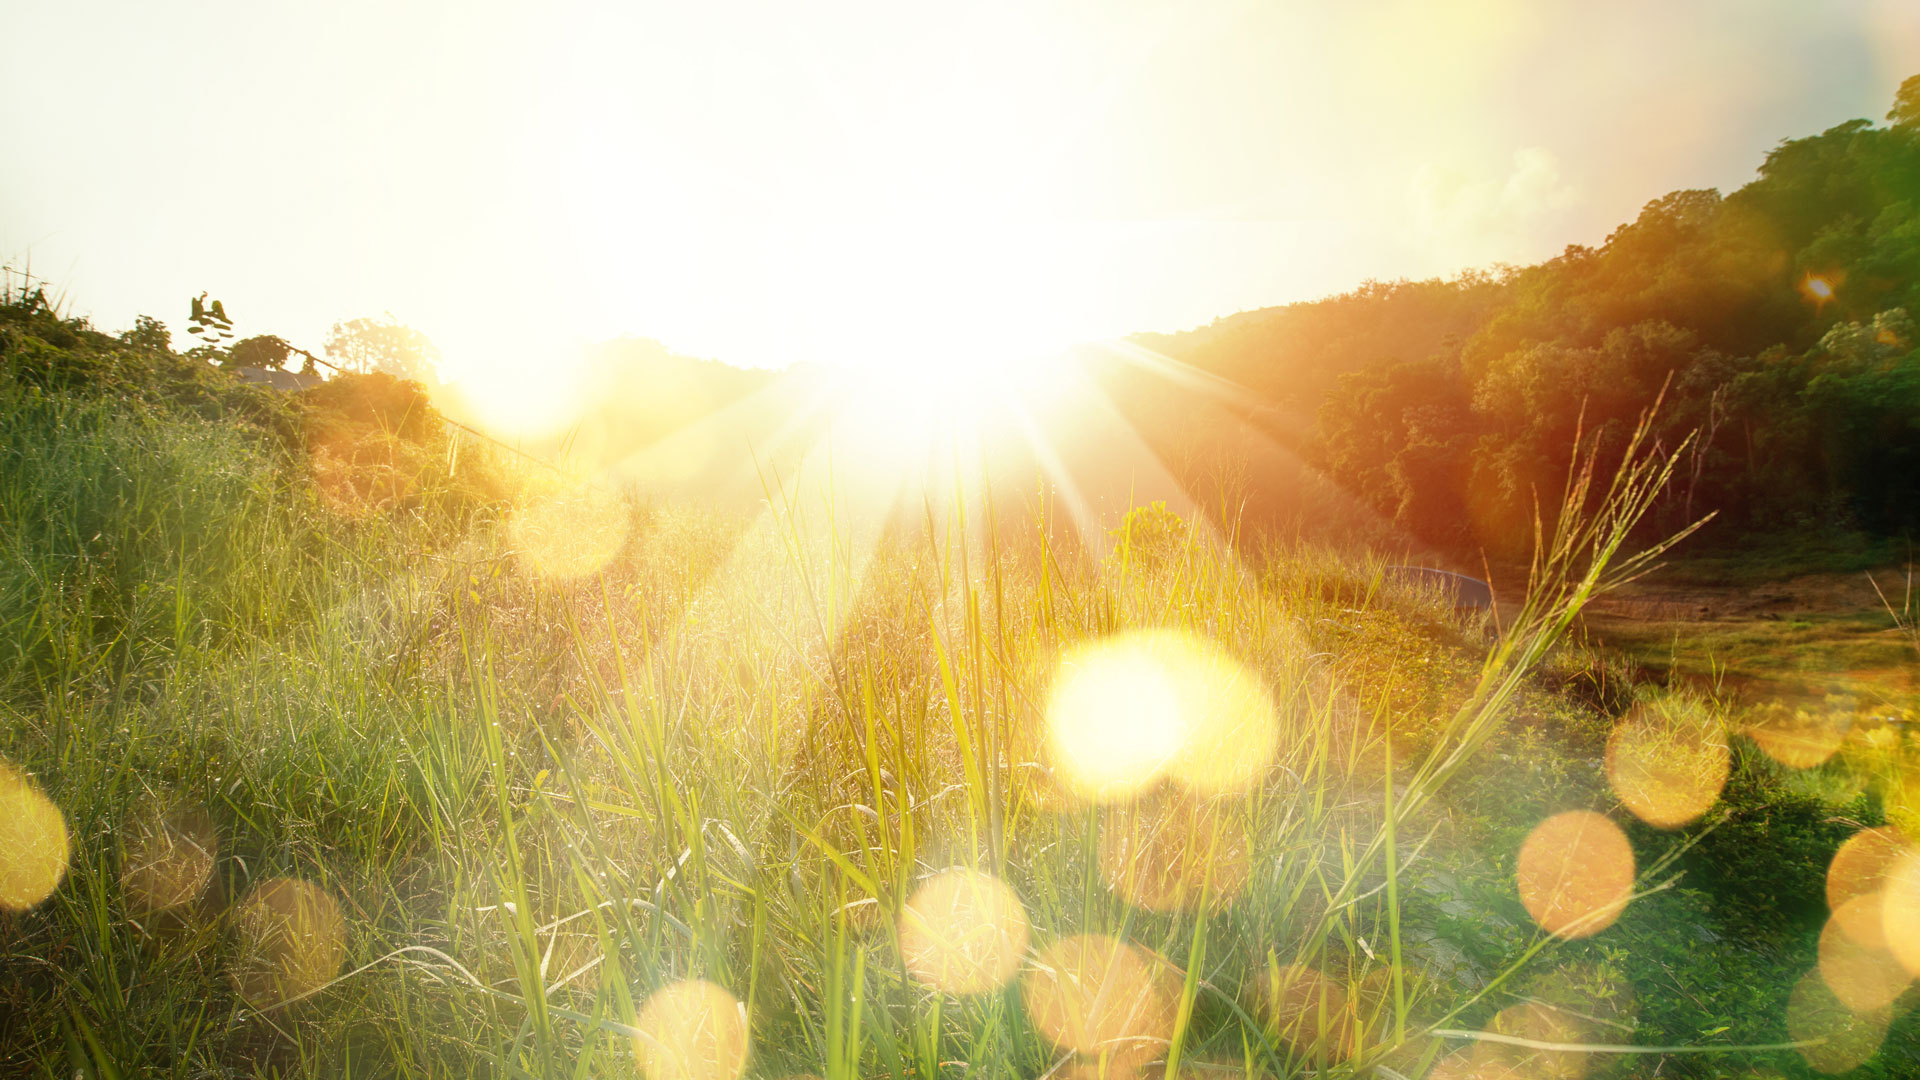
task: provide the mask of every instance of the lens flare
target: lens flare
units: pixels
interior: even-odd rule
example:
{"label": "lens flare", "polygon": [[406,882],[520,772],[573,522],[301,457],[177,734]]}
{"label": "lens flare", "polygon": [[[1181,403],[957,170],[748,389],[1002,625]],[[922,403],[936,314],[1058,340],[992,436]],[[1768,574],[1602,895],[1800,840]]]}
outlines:
{"label": "lens flare", "polygon": [[[1575,1080],[1586,1075],[1589,1065],[1589,1054],[1574,1050],[1550,1050],[1482,1040],[1470,1050],[1469,1069],[1463,1075],[1479,1080]],[[1591,1034],[1588,1025],[1567,1011],[1538,1003],[1524,1003],[1501,1010],[1485,1029],[1489,1033],[1551,1043],[1577,1043],[1589,1041]]]}
{"label": "lens flare", "polygon": [[649,1080],[737,1080],[743,1074],[750,1052],[749,1028],[743,1005],[724,988],[704,980],[682,980],[662,988],[647,999],[635,1024],[639,1031],[633,1038],[636,1060]]}
{"label": "lens flare", "polygon": [[70,854],[68,830],[61,812],[26,774],[0,761],[0,910],[25,911],[45,901],[64,879]]}
{"label": "lens flare", "polygon": [[1790,995],[1786,1015],[1787,1032],[1794,1041],[1824,1040],[1797,1049],[1810,1066],[1819,1072],[1833,1074],[1848,1072],[1864,1063],[1876,1053],[1886,1034],[1890,1018],[1886,1009],[1857,1013],[1838,1000],[1815,969],[1798,980]]}
{"label": "lens flare", "polygon": [[1105,936],[1084,935],[1063,939],[1046,950],[1023,978],[1023,996],[1032,1024],[1055,1046],[1093,1057],[1125,1072],[1161,1057],[1172,1035],[1180,984],[1175,970],[1153,955]]}
{"label": "lens flare", "polygon": [[1077,796],[1096,802],[1113,802],[1137,794],[1166,776],[1200,794],[1244,790],[1263,776],[1277,749],[1278,731],[1271,696],[1260,677],[1212,643],[1176,631],[1131,631],[1079,646],[1063,657],[1046,706],[1049,751],[1057,773]]}
{"label": "lens flare", "polygon": [[1047,707],[1049,747],[1057,773],[1077,795],[1101,803],[1132,796],[1159,778],[1178,751],[1185,738],[1179,691],[1166,671],[1153,663],[1142,663],[1114,641],[1078,649],[1065,660]]}
{"label": "lens flare", "polygon": [[1100,838],[1100,866],[1108,886],[1138,907],[1167,914],[1200,906],[1204,897],[1208,908],[1218,910],[1235,900],[1245,888],[1249,873],[1247,831],[1228,805],[1219,799],[1200,801],[1190,797],[1174,796],[1142,803],[1124,804],[1109,811]]}
{"label": "lens flare", "polygon": [[1267,1015],[1281,1038],[1291,1044],[1300,1055],[1327,1055],[1339,1060],[1350,1058],[1360,1051],[1360,1030],[1353,1007],[1341,985],[1312,966],[1288,965],[1269,970],[1263,986]]}
{"label": "lens flare", "polygon": [[1022,902],[1006,884],[986,873],[958,868],[939,873],[919,886],[905,905],[900,918],[900,941],[908,972],[918,981],[947,993],[959,995],[988,993],[1006,985],[1016,976],[1029,942],[1030,924]]}
{"label": "lens flare", "polygon": [[1826,894],[1829,908],[1842,930],[1859,943],[1879,947],[1886,941],[1882,931],[1881,896],[1887,873],[1905,849],[1904,837],[1894,828],[1862,829],[1842,843],[1831,861],[1826,881]]}
{"label": "lens flare", "polygon": [[[1908,761],[1882,778],[1881,795],[1883,808],[1888,822],[1908,837],[1920,836],[1920,762]],[[1911,713],[1907,723],[1910,730],[1920,730],[1920,709]]]}
{"label": "lens flare", "polygon": [[[1885,947],[1885,936],[1877,932],[1882,905],[1879,893],[1856,896],[1836,910],[1823,929],[1818,946],[1818,971],[1826,986],[1841,1003],[1858,1014],[1889,1007],[1913,980],[1898,958]],[[1865,939],[1846,929],[1849,922],[1858,927],[1870,926],[1876,933]]]}
{"label": "lens flare", "polygon": [[1636,870],[1633,853],[1624,832],[1607,817],[1588,811],[1568,811],[1550,817],[1535,827],[1521,846],[1517,862],[1518,889],[1524,906],[1542,928],[1562,938],[1582,938],[1595,934],[1614,923],[1629,901]]}
{"label": "lens flare", "polygon": [[304,881],[285,877],[266,880],[247,893],[234,916],[234,929],[239,942],[239,955],[229,975],[242,997],[257,1007],[280,1005],[312,995],[338,975],[346,954],[345,922],[336,902],[325,890]]}
{"label": "lens flare", "polygon": [[211,818],[203,808],[168,805],[157,799],[144,799],[130,811],[122,831],[121,888],[130,910],[147,915],[179,907],[199,898],[213,872],[218,846]]}
{"label": "lens flare", "polygon": [[1462,1048],[1454,1051],[1438,1061],[1426,1075],[1425,1080],[1486,1080],[1477,1067],[1471,1050]]}
{"label": "lens flare", "polygon": [[[1355,1019],[1357,1045],[1361,1051],[1380,1050],[1386,1055],[1379,1062],[1403,1073],[1412,1073],[1422,1050],[1411,1041],[1395,1046],[1395,998],[1393,970],[1389,964],[1381,963],[1369,967],[1348,994],[1349,1007]],[[1416,971],[1403,971],[1404,988],[1409,1004],[1418,1003],[1424,974]],[[1410,1015],[1409,1023],[1418,1019]]]}
{"label": "lens flare", "polygon": [[1920,850],[1909,846],[1886,873],[1881,912],[1885,945],[1911,975],[1920,977]]}
{"label": "lens flare", "polygon": [[420,450],[402,438],[388,433],[321,429],[310,435],[308,463],[313,485],[323,505],[337,515],[357,521],[404,504],[415,494],[417,479],[426,469]]}
{"label": "lens flare", "polygon": [[1817,310],[1833,298],[1838,284],[1845,276],[1840,273],[1810,273],[1804,274],[1798,283],[1798,289],[1804,298],[1815,305]]}
{"label": "lens flare", "polygon": [[1755,708],[1747,718],[1743,732],[1774,760],[1791,768],[1807,769],[1820,765],[1831,757],[1844,743],[1852,727],[1853,717],[1851,710],[1839,707],[1812,710],[1792,708],[1776,702]]}
{"label": "lens flare", "polygon": [[619,552],[626,540],[629,526],[629,508],[617,497],[597,489],[585,488],[539,496],[523,508],[509,521],[509,539],[522,561],[543,577],[573,579],[593,574],[605,568]]}
{"label": "lens flare", "polygon": [[1719,796],[1730,772],[1730,751],[1720,724],[1705,708],[1684,699],[1668,698],[1656,703],[1642,703],[1617,723],[1609,739],[1604,760],[1610,784],[1622,803],[1641,820],[1660,828],[1676,828],[1700,818]]}

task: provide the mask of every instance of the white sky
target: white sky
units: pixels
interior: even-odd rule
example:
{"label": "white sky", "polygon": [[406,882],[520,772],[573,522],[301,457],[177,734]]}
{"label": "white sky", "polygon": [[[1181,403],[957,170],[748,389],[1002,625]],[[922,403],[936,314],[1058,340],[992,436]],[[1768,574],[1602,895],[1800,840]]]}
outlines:
{"label": "white sky", "polygon": [[1882,118],[1901,79],[1920,71],[1920,4],[1909,0],[1626,2],[1147,3],[691,2],[592,5],[374,2],[182,4],[1,0],[0,257],[64,288],[73,310],[114,331],[149,312],[183,333],[188,298],[205,289],[224,301],[242,333],[274,332],[315,348],[333,320],[390,311],[440,342],[452,372],[534,372],[562,363],[571,343],[631,333],[747,365],[836,358],[863,364],[1016,360],[1034,345],[1199,324],[1225,313],[1341,291],[1368,277],[1430,276],[1496,260],[1529,262],[1602,237],[1648,199],[1681,186],[1739,186],[1771,145],[1855,117]]}

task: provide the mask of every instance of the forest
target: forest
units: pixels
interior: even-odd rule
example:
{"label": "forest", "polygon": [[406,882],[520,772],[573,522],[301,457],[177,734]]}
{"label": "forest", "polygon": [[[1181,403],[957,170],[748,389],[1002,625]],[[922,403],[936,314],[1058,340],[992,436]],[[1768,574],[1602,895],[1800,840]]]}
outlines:
{"label": "forest", "polygon": [[1778,145],[1738,191],[1684,190],[1660,196],[1595,247],[1575,245],[1540,265],[1471,271],[1449,280],[1374,283],[1326,300],[1234,315],[1185,334],[1139,336],[1140,343],[1237,384],[1276,406],[1281,437],[1398,527],[1439,548],[1512,557],[1531,545],[1534,509],[1557,506],[1577,437],[1616,447],[1657,400],[1656,430],[1664,445],[1688,444],[1686,469],[1650,528],[1717,514],[1698,542],[1726,549],[1756,540],[1834,531],[1899,536],[1920,524],[1920,362],[1913,313],[1920,310],[1920,75],[1905,81],[1883,127],[1860,119]]}

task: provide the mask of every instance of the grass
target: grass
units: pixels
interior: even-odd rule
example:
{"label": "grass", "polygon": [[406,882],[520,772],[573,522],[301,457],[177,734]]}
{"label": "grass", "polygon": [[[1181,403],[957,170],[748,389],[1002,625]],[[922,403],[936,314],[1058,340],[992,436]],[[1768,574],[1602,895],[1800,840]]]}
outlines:
{"label": "grass", "polygon": [[1802,703],[1844,696],[1870,705],[1910,710],[1920,703],[1913,645],[1890,630],[1885,613],[1863,611],[1797,612],[1778,617],[1679,621],[1632,622],[1609,620],[1601,624],[1606,641],[1661,677],[1718,687],[1730,697],[1747,702],[1782,701]]}
{"label": "grass", "polygon": [[1905,558],[1910,544],[1901,538],[1877,536],[1817,522],[1804,522],[1798,533],[1721,537],[1709,532],[1714,545],[1676,562],[1662,573],[1664,581],[1725,587],[1761,585],[1802,574],[1863,573],[1880,569]]}
{"label": "grass", "polygon": [[[1565,638],[1581,605],[1640,564],[1619,545],[1663,476],[1649,459],[1543,544],[1532,593],[1491,645],[1432,599],[1385,593],[1377,561],[1298,545],[1237,553],[1189,528],[1129,537],[1124,560],[1054,546],[1049,532],[954,504],[882,530],[855,528],[818,477],[768,476],[769,511],[757,520],[547,490],[521,475],[515,503],[450,502],[311,469],[249,428],[0,386],[0,607],[5,653],[0,756],[28,772],[63,814],[73,846],[64,881],[45,903],[0,917],[0,1072],[28,1075],[537,1076],[728,1075],[730,1025],[744,1017],[750,1076],[1415,1076],[1466,1045],[1495,1061],[1505,1038],[1583,1044],[1516,1067],[1700,1076],[1755,1064],[1803,1072],[1798,1054],[1728,1048],[1783,1043],[1786,993],[1812,956],[1804,912],[1788,908],[1744,924],[1724,902],[1774,852],[1814,875],[1845,834],[1830,803],[1790,795],[1763,757],[1739,754],[1726,824],[1675,834],[1629,825],[1643,894],[1608,932],[1569,942],[1540,933],[1513,887],[1515,852],[1547,814],[1614,805],[1592,763],[1609,718],[1563,688],[1596,661]],[[1212,644],[1254,675],[1276,703],[1278,752],[1251,788],[1199,801],[1166,783],[1107,807],[1075,799],[1045,741],[1045,701],[1078,644],[1149,626]],[[911,899],[931,874],[957,866],[1010,886],[1031,929],[1016,978],[979,993],[942,994],[917,978],[901,939]],[[425,491],[456,491],[466,469],[509,470],[470,447],[409,457]],[[1048,1036],[1046,997],[1121,972],[1076,1011],[1081,1054]],[[1904,1020],[1863,1074],[1897,1075],[1915,1057],[1913,1023]],[[187,881],[185,900],[161,904],[146,873]],[[594,550],[612,553],[594,573],[556,577]],[[1668,1046],[1660,1056],[1596,1051]]]}

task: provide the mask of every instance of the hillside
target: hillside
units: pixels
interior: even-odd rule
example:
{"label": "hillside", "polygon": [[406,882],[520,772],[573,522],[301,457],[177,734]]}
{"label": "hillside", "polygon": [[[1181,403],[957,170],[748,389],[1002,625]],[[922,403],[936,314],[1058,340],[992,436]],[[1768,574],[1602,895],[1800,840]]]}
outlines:
{"label": "hillside", "polygon": [[1375,283],[1332,299],[1234,315],[1188,333],[1138,337],[1139,343],[1237,384],[1276,407],[1264,426],[1403,532],[1451,550],[1514,557],[1525,544],[1534,502],[1556,504],[1576,435],[1583,433],[1615,444],[1664,393],[1658,423],[1668,446],[1699,430],[1685,482],[1657,517],[1661,528],[1716,511],[1704,542],[1725,548],[1816,531],[1898,535],[1920,523],[1920,363],[1912,322],[1920,294],[1920,75],[1906,83],[1885,127],[1854,120],[1814,136],[1784,140],[1761,164],[1756,179],[1731,194],[1681,190],[1654,200],[1596,248],[1575,246],[1541,265],[1472,273],[1450,281]]}
{"label": "hillside", "polygon": [[[1915,1013],[1848,1013],[1820,982],[1825,868],[1864,826],[1911,821],[1895,718],[1846,715],[1859,737],[1825,762],[1784,761],[1732,703],[1656,681],[1562,633],[1660,481],[1646,457],[1612,526],[1567,536],[1527,604],[1511,596],[1498,629],[1429,595],[1388,589],[1378,560],[1293,543],[1217,549],[1165,509],[1136,510],[1107,549],[1056,550],[1044,531],[1014,526],[986,545],[964,515],[853,550],[821,506],[770,507],[756,518],[563,486],[445,425],[413,383],[349,375],[283,400],[168,350],[100,333],[29,296],[8,298],[0,349],[0,800],[0,1073],[69,1075],[950,1076],[1484,1075],[1491,1070],[1642,1076],[1645,1054],[1528,1051],[1503,1040],[1684,1049],[1651,1057],[1662,1075],[1720,1075],[1727,1066],[1901,1077],[1920,1064]],[[1062,745],[1061,711],[1082,700],[1106,714],[1155,691],[1141,671],[1241,709],[1213,753],[1135,775],[1107,756],[1114,726]],[[1616,736],[1660,718],[1723,752],[1721,773],[1682,771],[1683,812],[1614,770]],[[1588,908],[1540,892],[1540,873],[1603,890]],[[1537,862],[1558,844],[1603,861]]]}

